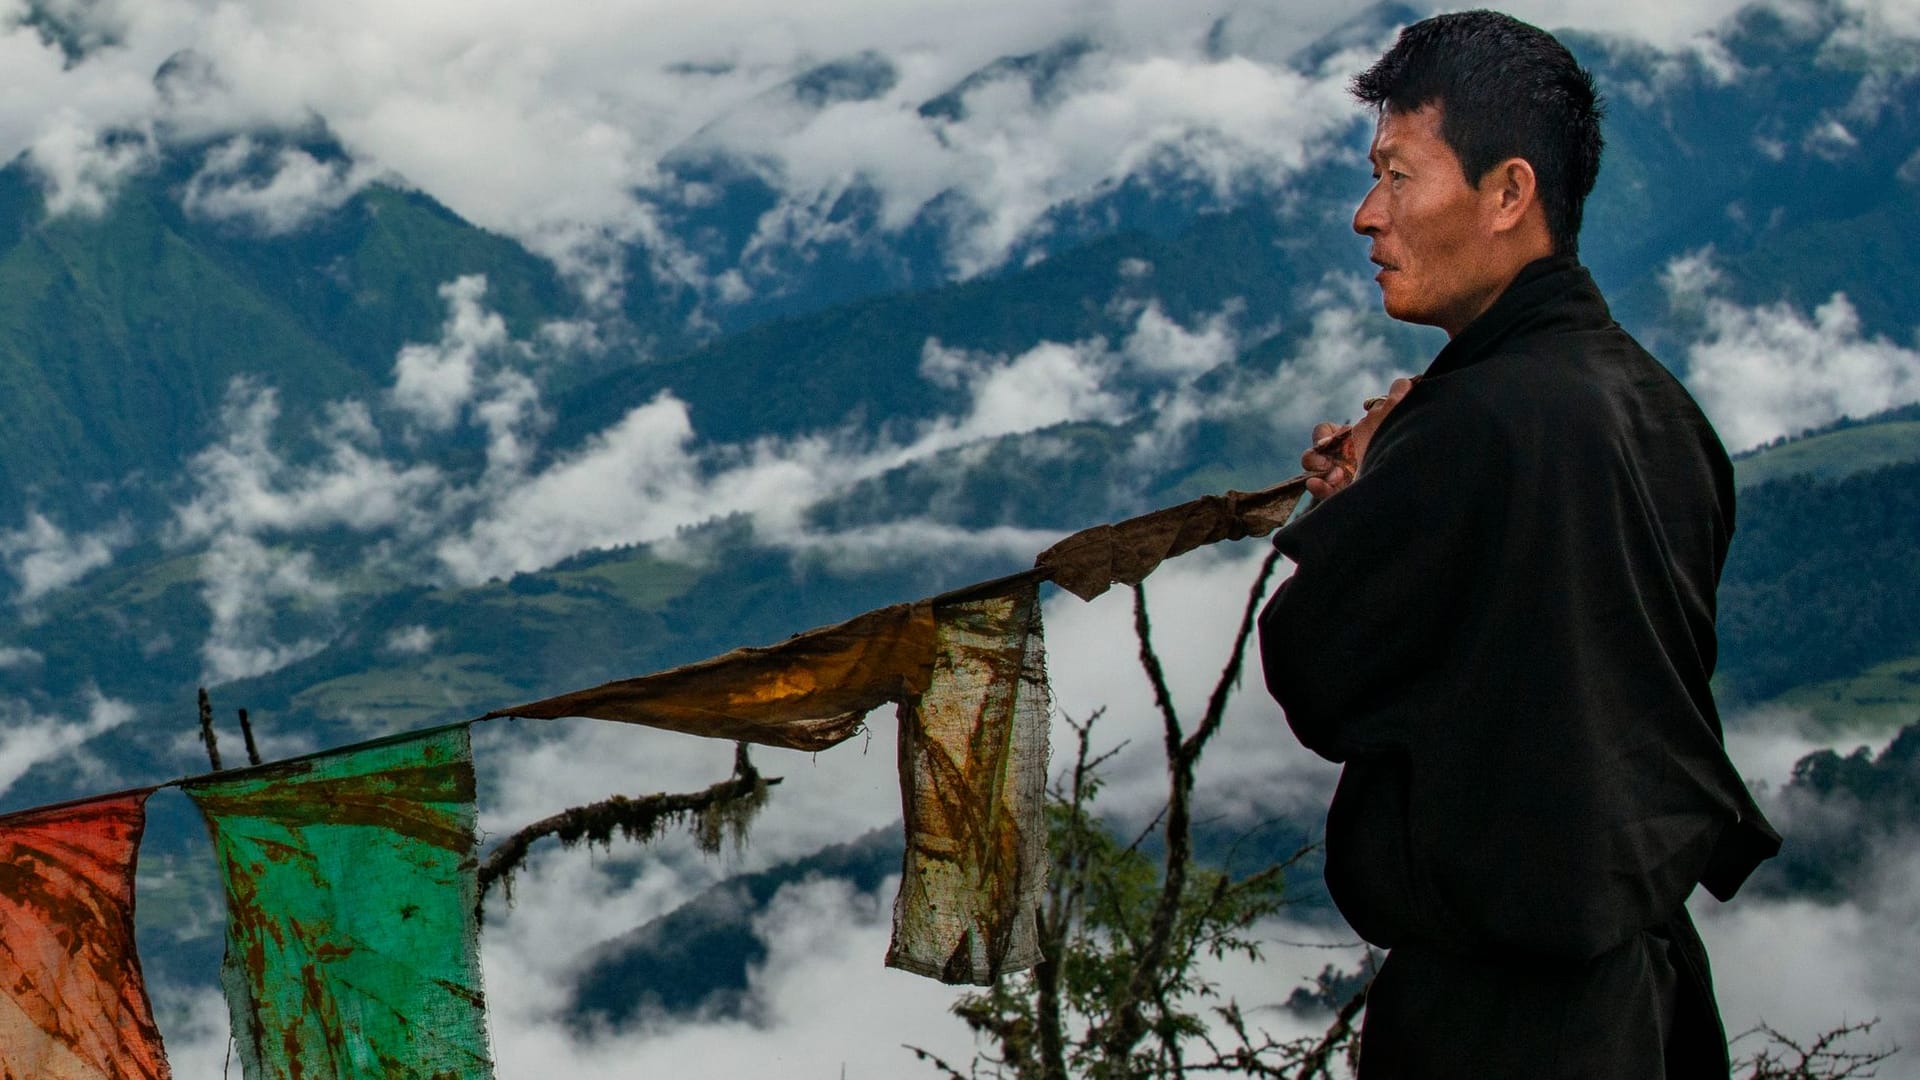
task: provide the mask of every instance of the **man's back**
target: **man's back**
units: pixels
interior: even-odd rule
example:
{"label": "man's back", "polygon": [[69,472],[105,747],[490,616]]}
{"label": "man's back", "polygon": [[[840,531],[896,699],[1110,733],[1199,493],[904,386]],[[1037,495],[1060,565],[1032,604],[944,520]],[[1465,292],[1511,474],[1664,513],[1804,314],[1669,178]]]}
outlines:
{"label": "man's back", "polygon": [[[1683,389],[1609,320],[1596,289],[1571,259],[1534,265],[1484,319],[1450,346],[1382,428],[1359,481],[1275,539],[1301,566],[1264,613],[1262,647],[1270,683],[1303,743],[1349,766],[1329,828],[1329,886],[1358,929],[1381,944],[1438,936],[1539,955],[1588,957],[1669,916],[1704,873],[1723,827],[1751,814],[1744,788],[1726,763],[1708,684],[1713,662],[1713,592],[1731,528],[1731,476],[1723,451]],[[1398,876],[1367,806],[1403,803],[1385,815],[1404,819],[1405,882],[1373,881],[1383,865]],[[1335,673],[1305,669],[1329,653],[1348,658]]]}
{"label": "man's back", "polygon": [[1302,743],[1346,765],[1327,826],[1327,885],[1361,935],[1412,958],[1430,948],[1493,962],[1500,986],[1607,956],[1649,931],[1693,941],[1681,905],[1697,881],[1728,895],[1771,836],[1725,756],[1708,683],[1714,662],[1713,593],[1732,528],[1732,476],[1723,449],[1683,388],[1614,323],[1583,268],[1563,257],[1531,264],[1487,313],[1456,337],[1382,425],[1353,485],[1277,535],[1275,543],[1300,565],[1262,615],[1262,651],[1269,683]]}

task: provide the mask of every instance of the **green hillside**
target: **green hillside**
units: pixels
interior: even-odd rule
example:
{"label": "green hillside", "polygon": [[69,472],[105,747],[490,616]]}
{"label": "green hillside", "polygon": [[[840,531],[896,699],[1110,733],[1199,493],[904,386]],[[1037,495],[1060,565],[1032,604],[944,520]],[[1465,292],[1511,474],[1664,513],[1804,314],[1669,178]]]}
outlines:
{"label": "green hillside", "polygon": [[176,188],[179,169],[134,178],[98,218],[77,213],[49,219],[25,165],[0,168],[0,519],[14,517],[22,505],[85,512],[87,486],[145,476],[145,483],[120,490],[118,498],[149,496],[178,476],[188,456],[212,439],[219,408],[233,379],[245,377],[275,388],[291,417],[307,417],[325,403],[349,396],[372,401],[389,381],[394,353],[403,342],[437,340],[446,311],[438,287],[464,274],[486,274],[489,302],[527,335],[538,321],[566,314],[572,304],[550,266],[510,242],[475,229],[423,196],[388,188],[370,188],[312,228],[274,238],[184,216]]}
{"label": "green hillside", "polygon": [[1884,466],[1920,460],[1920,409],[1909,407],[1892,412],[1869,423],[1844,423],[1734,459],[1738,485],[1743,488],[1796,475],[1830,481]]}
{"label": "green hillside", "polygon": [[1726,702],[1748,704],[1772,699],[1809,684],[1854,678],[1878,665],[1920,653],[1920,606],[1912,602],[1920,583],[1920,461],[1857,472],[1830,482],[1801,473],[1755,485],[1741,492],[1738,525],[1720,591],[1720,666],[1716,684]]}

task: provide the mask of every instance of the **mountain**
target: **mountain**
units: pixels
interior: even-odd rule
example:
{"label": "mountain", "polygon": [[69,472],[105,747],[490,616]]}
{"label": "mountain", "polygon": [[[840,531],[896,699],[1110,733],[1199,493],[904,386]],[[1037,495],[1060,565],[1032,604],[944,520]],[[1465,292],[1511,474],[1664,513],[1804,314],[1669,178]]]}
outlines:
{"label": "mountain", "polygon": [[182,196],[206,148],[187,148],[123,188],[99,215],[48,216],[43,195],[23,161],[0,169],[0,432],[0,515],[13,519],[29,507],[93,520],[135,506],[149,513],[215,426],[230,384],[237,378],[272,384],[292,416],[309,420],[329,400],[378,397],[401,345],[437,337],[444,314],[440,286],[466,274],[485,274],[493,307],[526,335],[541,321],[567,318],[577,307],[551,266],[504,238],[476,230],[421,193],[375,184],[299,230],[274,234],[188,212]]}

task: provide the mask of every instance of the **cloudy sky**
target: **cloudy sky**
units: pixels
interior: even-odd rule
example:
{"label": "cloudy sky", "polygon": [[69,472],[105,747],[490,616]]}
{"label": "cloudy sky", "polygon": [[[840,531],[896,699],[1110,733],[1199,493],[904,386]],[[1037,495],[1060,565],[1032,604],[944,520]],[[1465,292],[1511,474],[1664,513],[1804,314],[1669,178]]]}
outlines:
{"label": "cloudy sky", "polygon": [[[945,192],[969,208],[948,219],[948,273],[960,278],[999,268],[1049,212],[1169,157],[1220,193],[1273,184],[1334,152],[1357,120],[1340,87],[1377,41],[1301,71],[1284,61],[1346,17],[1348,4],[1169,4],[1161,0],[839,0],[810,4],[657,0],[291,3],[281,0],[52,0],[43,6],[80,47],[70,56],[23,22],[24,2],[0,5],[0,155],[27,155],[58,213],[99,213],[124,178],[175,144],[213,148],[181,197],[189,212],[274,233],[296,230],[377,179],[411,185],[556,261],[590,300],[624,289],[619,250],[644,244],[654,273],[718,304],[779,284],[755,272],[757,256],[830,238],[827,208],[855,182],[878,191],[881,228],[901,228]],[[296,464],[275,440],[276,388],[237,382],[163,540],[207,548],[205,675],[216,682],[272,670],[325,644],[274,635],[276,604],[325,602],[336,585],[299,538],[344,529],[362,534],[382,573],[461,583],[537,568],[593,546],[656,540],[716,515],[752,511],[765,538],[847,552],[914,546],[1031,553],[1052,537],[1017,529],[968,534],[912,519],[855,537],[814,535],[802,525],[803,506],[895,466],[1064,421],[1157,418],[1139,454],[1222,409],[1261,409],[1301,434],[1422,362],[1393,352],[1372,328],[1374,296],[1349,269],[1333,273],[1301,350],[1271,379],[1213,382],[1255,332],[1226,309],[1184,325],[1142,302],[1119,340],[1043,341],[1005,355],[976,355],[929,338],[920,356],[921,377],[952,392],[955,409],[908,432],[824,431],[730,447],[703,440],[682,401],[662,394],[552,461],[534,453],[550,432],[533,371],[591,333],[562,325],[517,341],[490,307],[484,278],[445,282],[442,336],[400,350],[382,400],[335,402],[319,435],[327,453]],[[863,896],[829,884],[789,891],[765,915],[764,1024],[671,1024],[581,1037],[557,1016],[592,944],[669,910],[728,871],[768,865],[889,823],[899,812],[889,722],[872,737],[816,757],[769,754],[762,767],[788,778],[747,851],[715,863],[672,841],[646,853],[544,853],[487,933],[487,972],[502,1076],[732,1075],[769,1065],[820,1078],[911,1075],[900,1041],[965,1059],[969,1047],[945,987],[880,968],[890,894]],[[1701,333],[1685,349],[1690,384],[1735,448],[1920,397],[1920,351],[1864,330],[1845,295],[1745,307],[1724,297],[1710,249],[1664,267],[1671,303],[1696,310]],[[1910,906],[1920,867],[1894,858],[1884,886],[1841,907],[1751,902],[1701,910],[1734,1031],[1763,1018],[1798,1034],[1878,1013],[1909,1044],[1920,1041],[1920,1007],[1904,975],[1920,957]],[[726,771],[728,748],[623,729],[484,730],[488,828],[498,832],[592,794],[701,787]],[[1157,793],[1152,721],[1136,669],[1123,597],[1055,600],[1047,610],[1058,700],[1072,716],[1108,707],[1104,738],[1133,745],[1113,763],[1109,796],[1117,814],[1150,807]],[[1206,764],[1207,812],[1235,822],[1322,805],[1333,772],[1292,745],[1253,684]],[[1154,579],[1164,647],[1183,700],[1196,703],[1219,660],[1259,552],[1246,548],[1189,558]],[[666,227],[713,194],[674,165],[716,151],[747,162],[780,196],[739,265],[714,265]],[[1538,1],[1512,10],[1550,26],[1578,26],[1676,56],[1715,61],[1714,31],[1736,4]],[[104,564],[133,540],[119,527],[79,531],[33,516],[0,533],[0,554],[26,607]],[[132,719],[128,705],[97,696],[80,726],[15,709],[0,740],[0,789],[33,766]],[[915,110],[992,61],[1076,38],[1099,46],[1068,83],[1038,98],[1013,79],[982,81],[954,117]],[[217,1075],[224,1055],[224,1011],[216,997],[181,993],[162,1000],[181,1077]],[[1273,1003],[1339,952],[1276,947],[1272,964],[1220,972],[1244,1003]],[[1920,10],[1901,0],[1840,0],[1834,37],[1883,43],[1920,40]],[[1748,775],[1778,784],[1805,741],[1785,722],[1755,725],[1734,747]],[[822,104],[795,93],[791,80],[823,63],[857,57],[874,77],[861,95]],[[435,441],[465,430],[485,439],[484,469],[456,474],[435,459]],[[324,162],[269,138],[324,122],[352,160]],[[1275,925],[1275,941],[1343,942],[1338,927]],[[9,648],[0,664],[36,662]],[[431,650],[418,634],[395,648]]]}

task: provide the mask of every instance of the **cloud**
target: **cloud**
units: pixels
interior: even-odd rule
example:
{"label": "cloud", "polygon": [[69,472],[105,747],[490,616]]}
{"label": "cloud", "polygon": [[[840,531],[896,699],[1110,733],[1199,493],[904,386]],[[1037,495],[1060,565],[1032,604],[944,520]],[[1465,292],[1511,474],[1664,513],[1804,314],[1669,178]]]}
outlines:
{"label": "cloud", "polygon": [[[1050,672],[1058,710],[1081,721],[1104,709],[1095,731],[1095,748],[1128,747],[1107,766],[1100,810],[1126,822],[1145,823],[1165,804],[1167,783],[1162,744],[1162,722],[1140,663],[1129,588],[1116,588],[1088,603],[1057,592],[1046,606]],[[1338,769],[1292,741],[1279,708],[1266,693],[1258,662],[1256,641],[1250,641],[1235,693],[1229,701],[1221,731],[1200,762],[1196,816],[1249,828],[1279,816],[1317,829]],[[1146,584],[1154,642],[1186,730],[1191,733],[1226,663],[1237,622],[1268,545],[1258,540],[1204,549],[1162,566]],[[1072,760],[1071,732],[1055,726],[1054,762]]]}
{"label": "cloud", "polygon": [[577,1037],[553,1014],[560,1001],[540,996],[557,990],[537,978],[538,963],[524,944],[489,935],[486,953],[496,1052],[502,1075],[562,1074],[587,1080],[655,1073],[691,1078],[727,1078],[773,1070],[809,1075],[880,1077],[909,1075],[918,1068],[904,1043],[918,1044],[955,1058],[968,1057],[971,1038],[964,1024],[947,1011],[960,992],[926,979],[881,967],[886,945],[891,886],[876,894],[859,894],[838,881],[819,881],[782,889],[754,927],[768,945],[767,961],[753,972],[751,991],[760,1006],[757,1022],[656,1023]]}
{"label": "cloud", "polygon": [[25,525],[17,529],[0,531],[0,559],[18,584],[16,603],[24,606],[32,604],[49,593],[67,587],[90,573],[111,564],[114,550],[130,541],[131,528],[123,523],[101,531],[72,536],[38,511],[30,511]]}
{"label": "cloud", "polygon": [[128,177],[155,162],[155,147],[143,134],[89,128],[70,113],[63,123],[50,126],[31,144],[28,160],[46,190],[46,208],[49,215],[99,216],[104,212],[120,184]]}
{"label": "cloud", "polygon": [[1028,431],[1079,420],[1117,422],[1129,414],[1129,404],[1107,384],[1118,366],[1101,340],[1072,343],[1044,342],[1013,358],[973,354],[947,349],[931,338],[924,344],[920,372],[936,386],[965,390],[972,401],[968,415],[929,440],[923,435],[921,452],[937,443],[950,445]]}
{"label": "cloud", "polygon": [[[337,402],[316,434],[324,450],[312,464],[290,465],[273,445],[280,413],[276,391],[249,380],[236,378],[222,407],[222,440],[195,455],[190,466],[197,490],[176,508],[162,538],[170,547],[205,547],[199,561],[203,600],[209,612],[208,636],[202,647],[203,678],[215,683],[261,675],[319,651],[327,642],[325,623],[340,592],[325,578],[312,551],[299,548],[297,537],[342,529],[363,534],[397,530],[404,536],[431,523],[417,512],[421,501],[440,484],[441,473],[432,465],[400,466],[378,453],[378,435],[369,411],[355,402]],[[286,642],[277,615],[293,612],[309,629]],[[376,546],[361,556],[385,561],[390,555]]]}
{"label": "cloud", "polygon": [[853,185],[866,185],[880,194],[879,229],[893,232],[911,223],[938,196],[957,194],[967,212],[949,217],[950,265],[962,277],[998,266],[1055,208],[1095,197],[1127,178],[1166,168],[1222,198],[1272,185],[1328,152],[1356,115],[1344,99],[1343,76],[1303,73],[1237,56],[1207,57],[1199,49],[1204,28],[1197,23],[1178,39],[1156,41],[1151,55],[1092,50],[1059,77],[1062,85],[1038,89],[1023,71],[1008,68],[965,89],[957,115],[925,116],[917,108],[934,87],[911,76],[882,99],[839,104],[799,117],[792,108],[735,111],[702,135],[703,143],[764,162],[766,178],[789,197],[764,218],[748,256],[773,244],[818,243],[834,239],[835,222],[824,213]]}
{"label": "cloud", "polygon": [[1396,353],[1377,331],[1382,321],[1371,286],[1351,275],[1331,275],[1312,292],[1308,305],[1313,314],[1309,329],[1291,355],[1268,377],[1224,398],[1234,406],[1268,418],[1275,432],[1288,432],[1304,450],[1314,423],[1358,417],[1365,399],[1384,392],[1395,378],[1415,373],[1426,361]]}
{"label": "cloud", "polygon": [[1913,898],[1920,894],[1920,852],[1909,835],[1903,848],[1883,850],[1875,861],[1882,869],[1870,886],[1840,903],[1826,904],[1805,900],[1770,901],[1741,896],[1723,905],[1697,894],[1690,908],[1711,955],[1716,991],[1730,1036],[1764,1022],[1801,1040],[1844,1023],[1879,1018],[1880,1026],[1855,1049],[1920,1046],[1920,996],[1910,975],[1920,960],[1920,910]]}
{"label": "cloud", "polygon": [[30,648],[15,646],[0,646],[0,670],[16,670],[29,667],[36,667],[44,663],[45,659],[44,655]]}
{"label": "cloud", "polygon": [[[1347,414],[1391,380],[1396,360],[1359,308],[1358,284],[1334,278],[1310,298],[1316,313],[1291,358],[1270,375],[1234,366],[1243,343],[1236,302],[1182,325],[1154,299],[1117,299],[1112,310],[1128,327],[1117,345],[1101,337],[1040,343],[1008,355],[953,349],[932,338],[923,343],[919,374],[952,402],[948,414],[870,434],[850,426],[731,444],[702,443],[684,401],[665,390],[563,455],[542,453],[547,417],[536,381],[511,365],[540,362],[544,340],[516,341],[485,303],[485,279],[465,276],[442,287],[448,313],[438,342],[406,345],[396,355],[394,390],[382,407],[336,401],[308,432],[285,433],[276,392],[254,380],[235,381],[222,411],[222,437],[193,458],[194,491],[176,510],[165,538],[174,547],[209,545],[202,572],[212,631],[205,650],[210,678],[261,674],[321,647],[345,558],[375,577],[474,583],[540,569],[587,549],[672,541],[685,529],[736,514],[749,518],[760,541],[814,552],[842,566],[873,565],[931,550],[988,555],[1041,549],[1052,537],[1016,526],[978,533],[937,524],[904,507],[892,524],[845,533],[819,531],[806,522],[809,507],[893,469],[1062,424],[1146,421],[1130,451],[1147,474],[1161,467],[1193,424],[1252,413],[1303,442],[1312,421]],[[445,469],[432,463],[450,441],[475,430],[487,443],[485,463]],[[297,461],[282,446],[290,433],[310,449]],[[365,538],[351,547],[335,543],[342,530]],[[965,459],[948,457],[941,467],[966,468]],[[292,608],[294,623],[275,622]]]}
{"label": "cloud", "polygon": [[[903,442],[850,430],[815,432],[728,446],[700,443],[686,405],[668,389],[538,472],[499,471],[457,501],[480,507],[473,520],[436,545],[435,556],[456,581],[474,582],[540,568],[587,548],[667,540],[686,527],[736,514],[749,515],[763,540],[819,547],[827,539],[809,533],[802,522],[807,507],[864,479],[960,447],[1071,422],[1120,423],[1143,413],[1155,415],[1161,428],[1187,424],[1205,412],[1198,404],[1179,409],[1199,375],[1231,363],[1237,343],[1226,312],[1210,317],[1194,330],[1184,329],[1149,302],[1136,313],[1134,328],[1118,350],[1101,337],[1072,342],[1043,341],[1014,355],[958,351],[930,338],[922,345],[920,376],[958,400],[953,412],[921,423]],[[849,541],[872,554],[878,533]]]}
{"label": "cloud", "polygon": [[204,680],[212,685],[265,674],[321,651],[327,639],[318,633],[283,643],[275,624],[276,609],[286,603],[308,610],[328,611],[338,595],[338,588],[318,578],[312,554],[272,548],[245,534],[232,533],[219,536],[200,557],[203,599],[209,612],[209,625],[202,651]]}
{"label": "cloud", "polygon": [[[1360,113],[1344,97],[1343,80],[1385,42],[1368,42],[1312,71],[1292,68],[1290,57],[1351,15],[1350,6],[1322,2],[1278,11],[1252,0],[1198,9],[1122,0],[1110,4],[847,0],[801,8],[756,0],[716,7],[682,0],[624,0],[529,21],[508,3],[431,0],[403,11],[368,0],[323,5],[153,0],[61,10],[89,48],[72,58],[17,18],[0,29],[0,56],[13,82],[0,112],[0,157],[28,152],[57,212],[98,212],[124,176],[150,163],[161,144],[201,147],[206,160],[182,196],[191,211],[276,233],[300,227],[379,174],[400,177],[472,220],[553,257],[597,299],[619,289],[625,245],[641,245],[654,276],[723,303],[787,284],[773,275],[784,251],[891,234],[920,221],[946,233],[949,271],[965,277],[997,266],[1044,230],[1053,211],[1099,197],[1126,179],[1176,180],[1221,198],[1269,190],[1331,151]],[[1709,60],[1737,0],[1688,5],[1540,0],[1517,9],[1521,16]],[[761,177],[777,194],[740,248],[718,258],[677,234],[686,214],[711,202],[709,179],[686,166],[718,155]],[[1848,0],[1833,9],[1833,39],[1882,45],[1920,38],[1910,12],[1890,0]],[[267,135],[310,132],[317,121],[348,150],[350,166],[272,143]],[[857,225],[835,208],[858,191],[874,197],[874,220]],[[1049,70],[994,61],[1050,51],[1068,59]],[[837,61],[835,93],[815,92],[808,74]],[[954,108],[921,112],[921,105],[959,88]]]}
{"label": "cloud", "polygon": [[1743,449],[1848,416],[1863,416],[1920,400],[1920,351],[1895,344],[1882,335],[1864,336],[1858,314],[1844,293],[1835,293],[1808,315],[1787,301],[1749,307],[1713,295],[1719,273],[1712,267],[1711,252],[1696,252],[1670,263],[1662,275],[1672,304],[1680,312],[1698,315],[1701,336],[1688,348],[1685,381],[1731,449]]}
{"label": "cloud", "polygon": [[437,637],[428,627],[417,624],[396,629],[389,634],[386,640],[385,647],[388,652],[405,656],[419,656],[430,652]]}
{"label": "cloud", "polygon": [[47,762],[68,758],[92,739],[120,727],[136,716],[133,706],[91,690],[85,695],[86,715],[78,720],[67,717],[35,714],[25,703],[10,699],[0,703],[0,776],[0,795],[8,790],[32,769]]}
{"label": "cloud", "polygon": [[498,350],[509,341],[504,319],[480,305],[488,284],[484,275],[468,275],[442,286],[439,293],[451,309],[443,326],[442,340],[434,344],[409,344],[401,349],[394,366],[393,402],[430,430],[444,431],[452,427],[462,411],[475,397],[482,358],[489,351]]}
{"label": "cloud", "polygon": [[371,169],[342,161],[323,162],[301,148],[282,147],[272,152],[244,134],[211,148],[199,170],[188,182],[180,199],[187,214],[217,221],[243,224],[262,235],[275,236],[296,231],[317,218],[338,208],[375,178]]}
{"label": "cloud", "polygon": [[190,501],[177,509],[172,538],[177,542],[203,540],[229,533],[249,535],[317,530],[338,527],[366,533],[402,522],[416,510],[419,498],[440,480],[440,471],[429,463],[401,467],[377,452],[377,433],[365,408],[352,402],[337,403],[327,426],[317,433],[325,451],[312,465],[291,466],[274,446],[275,427],[281,417],[277,391],[252,380],[237,378],[230,387],[221,413],[222,440],[195,455],[189,467],[198,489]]}

